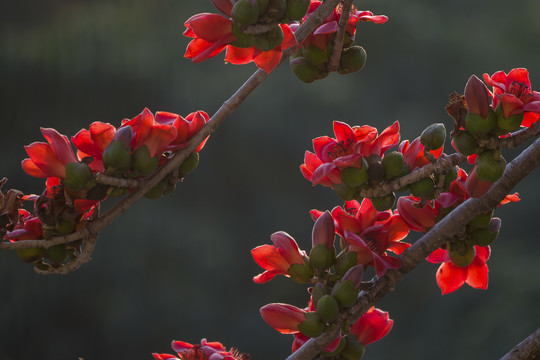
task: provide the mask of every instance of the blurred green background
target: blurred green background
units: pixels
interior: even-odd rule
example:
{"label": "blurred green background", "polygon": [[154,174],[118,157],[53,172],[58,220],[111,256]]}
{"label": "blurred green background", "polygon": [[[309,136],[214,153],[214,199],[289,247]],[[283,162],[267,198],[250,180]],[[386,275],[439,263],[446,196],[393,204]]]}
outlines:
{"label": "blurred green background", "polygon": [[[279,334],[262,321],[257,309],[268,302],[287,302],[303,307],[307,298],[304,288],[280,277],[260,287],[250,279],[262,270],[251,259],[250,248],[269,242],[270,234],[281,229],[292,234],[303,248],[309,247],[312,222],[307,211],[313,208],[330,209],[341,202],[328,188],[312,187],[299,172],[305,149],[311,149],[311,138],[332,134],[331,120],[341,120],[353,125],[369,124],[382,129],[399,119],[404,139],[417,137],[421,130],[433,122],[452,124],[444,109],[450,92],[462,90],[469,76],[527,66],[533,86],[540,90],[540,1],[522,0],[511,5],[487,0],[440,2],[424,0],[356,1],[358,7],[391,17],[387,24],[360,23],[356,42],[367,48],[368,62],[363,72],[347,76],[333,75],[307,86],[296,79],[286,64],[277,69],[212,136],[201,154],[201,165],[169,196],[156,200],[143,199],[100,234],[93,261],[68,276],[38,276],[11,251],[0,253],[1,306],[0,311],[0,359],[151,359],[151,352],[170,352],[171,339],[195,342],[204,337],[251,353],[254,359],[282,359],[290,353],[291,337]],[[215,12],[210,1],[160,0],[59,0],[51,1],[26,0],[5,3],[0,13],[1,149],[0,175],[10,178],[6,188],[15,187],[27,193],[41,193],[44,181],[24,175],[19,162],[26,156],[23,145],[42,140],[39,127],[52,127],[69,136],[96,120],[119,125],[123,118],[135,116],[147,107],[186,115],[200,108],[211,114],[255,71],[254,65],[236,66],[223,64],[223,55],[198,65],[181,58],[188,40],[181,36],[185,19],[198,12]],[[435,282],[436,265],[423,263],[378,305],[396,321],[388,338],[369,347],[365,359],[497,359],[540,325],[539,238],[534,224],[537,219],[539,170],[517,187],[524,200],[497,210],[504,223],[500,238],[492,245],[489,292],[464,287],[452,295],[442,296]],[[516,153],[505,152],[509,160]]]}

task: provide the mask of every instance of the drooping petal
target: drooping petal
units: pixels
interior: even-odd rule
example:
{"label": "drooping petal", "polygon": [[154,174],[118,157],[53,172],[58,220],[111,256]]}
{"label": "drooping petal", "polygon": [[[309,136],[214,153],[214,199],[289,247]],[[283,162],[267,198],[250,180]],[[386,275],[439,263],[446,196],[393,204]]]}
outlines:
{"label": "drooping petal", "polygon": [[468,267],[468,272],[466,282],[469,285],[474,288],[481,289],[487,289],[488,285],[488,265],[477,256],[473,261]]}
{"label": "drooping petal", "polygon": [[467,268],[459,267],[455,265],[451,262],[446,262],[441,265],[437,271],[436,275],[436,279],[437,283],[441,290],[443,295],[450,293],[460,288],[464,284],[467,279],[468,272]]}

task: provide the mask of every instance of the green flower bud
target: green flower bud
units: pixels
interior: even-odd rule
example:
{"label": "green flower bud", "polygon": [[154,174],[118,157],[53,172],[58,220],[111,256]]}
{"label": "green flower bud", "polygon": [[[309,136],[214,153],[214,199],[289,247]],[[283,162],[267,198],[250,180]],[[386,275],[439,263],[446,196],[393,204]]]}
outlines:
{"label": "green flower bud", "polygon": [[42,259],[43,255],[43,248],[39,248],[34,248],[17,249],[17,253],[19,257],[23,262],[28,263],[34,263]]}
{"label": "green flower bud", "polygon": [[342,182],[346,184],[350,188],[355,188],[360,186],[367,182],[368,178],[368,169],[364,166],[361,168],[349,167],[341,170],[341,176]]}
{"label": "green flower bud", "polygon": [[444,190],[447,191],[450,187],[452,182],[456,180],[457,179],[458,171],[457,167],[456,166],[452,166],[447,172],[445,176],[444,183]]}
{"label": "green flower bud", "polygon": [[326,322],[330,322],[337,318],[339,311],[339,305],[337,301],[333,296],[329,295],[325,295],[320,298],[316,305],[317,313],[322,320]]}
{"label": "green flower bud", "polygon": [[338,256],[334,265],[334,269],[338,274],[343,275],[351,268],[356,265],[357,260],[357,256],[355,252],[353,251],[349,252],[345,251],[342,251]]}
{"label": "green flower bud", "polygon": [[309,281],[313,276],[313,270],[309,263],[304,263],[302,264],[292,264],[287,271],[289,275],[295,282],[300,283],[305,283]]}
{"label": "green flower bud", "polygon": [[373,205],[377,211],[383,211],[391,209],[394,205],[396,200],[396,197],[394,191],[390,194],[382,197],[375,197],[370,199]]}
{"label": "green flower bud", "polygon": [[506,160],[500,155],[500,151],[485,151],[479,155],[476,161],[476,172],[479,180],[485,181],[496,182],[503,174],[505,170],[506,166]]}
{"label": "green flower bud", "polygon": [[234,21],[242,25],[248,25],[256,23],[259,16],[259,3],[255,0],[238,0],[233,6],[231,13],[231,16]]}
{"label": "green flower bud", "polygon": [[434,191],[435,187],[434,181],[431,177],[427,177],[420,180],[409,185],[409,187],[413,196],[418,197],[428,197],[432,195]]}
{"label": "green flower bud", "polygon": [[385,154],[382,160],[382,164],[384,168],[385,176],[386,179],[390,179],[395,178],[400,176],[403,171],[404,163],[404,157],[399,151],[394,151],[387,154]]}
{"label": "green flower bud", "polygon": [[257,1],[259,5],[259,16],[261,16],[267,12],[269,6],[270,0],[257,0]]}
{"label": "green flower bud", "polygon": [[473,231],[469,234],[471,240],[473,244],[483,247],[489,245],[498,237],[500,229],[501,221],[499,218],[494,218],[489,225],[483,228],[478,229]]}
{"label": "green flower bud", "polygon": [[467,224],[468,228],[470,227],[479,228],[483,228],[487,227],[490,223],[492,219],[494,213],[493,209],[492,211],[481,214],[477,216]]}
{"label": "green flower bud", "polygon": [[147,146],[143,145],[136,150],[132,155],[131,164],[131,169],[134,173],[135,176],[141,176],[145,177],[153,173],[156,169],[158,165],[159,161],[159,156],[151,157],[150,152]]}
{"label": "green flower bud", "polygon": [[317,304],[320,299],[324,296],[329,294],[330,293],[330,289],[322,284],[318,284],[312,288],[312,290],[311,295],[313,304]]}
{"label": "green flower bud", "polygon": [[75,222],[70,220],[64,219],[60,219],[57,224],[56,229],[56,233],[59,235],[64,235],[69,234],[75,231],[75,226],[76,226]]}
{"label": "green flower bud", "polygon": [[312,338],[319,337],[317,336],[321,335],[325,327],[324,323],[316,312],[307,312],[305,314],[306,320],[298,325],[298,329],[306,336]]}
{"label": "green flower bud", "polygon": [[367,54],[364,48],[360,46],[356,45],[342,50],[341,54],[340,65],[338,73],[342,74],[353,73],[361,70],[365,66],[367,59]]}
{"label": "green flower bud", "polygon": [[343,280],[345,281],[338,282],[332,289],[331,295],[335,298],[338,303],[340,307],[348,307],[352,306],[355,302],[358,296],[358,292],[355,288],[354,283],[350,280]]}
{"label": "green flower bud", "polygon": [[238,23],[234,22],[232,24],[232,32],[238,39],[232,42],[231,45],[236,47],[243,48],[247,48],[252,46],[255,40],[254,35],[244,33],[241,27]]}
{"label": "green flower bud", "polygon": [[329,61],[331,53],[331,47],[327,46],[323,51],[318,47],[314,45],[309,45],[306,49],[305,47],[303,52],[306,59],[312,64],[316,66],[322,65]]}
{"label": "green flower bud", "polygon": [[129,148],[127,148],[122,141],[118,140],[112,140],[106,148],[103,153],[103,163],[105,168],[112,168],[121,172],[124,172],[130,169],[131,161],[131,154]]}
{"label": "green flower bud", "polygon": [[310,0],[289,0],[287,3],[286,15],[289,19],[294,21],[297,20],[301,20],[306,14],[310,4]]}
{"label": "green flower bud", "polygon": [[300,56],[295,58],[290,61],[290,64],[296,77],[302,81],[306,83],[311,83],[319,78],[319,71],[311,62],[307,61],[305,57]]}
{"label": "green flower bud", "polygon": [[266,22],[270,23],[278,21],[282,19],[285,15],[287,8],[287,0],[270,0],[267,9],[263,18]]}
{"label": "green flower bud", "polygon": [[346,345],[341,353],[341,357],[347,360],[360,360],[364,356],[365,350],[365,345],[358,342],[356,336],[352,335],[346,337]]}
{"label": "green flower bud", "polygon": [[93,176],[93,172],[89,166],[83,162],[73,162],[67,164],[65,168],[66,176],[63,180],[63,184],[68,188],[74,191],[79,191],[91,186]]}
{"label": "green flower bud", "polygon": [[255,35],[254,43],[254,47],[262,51],[268,51],[273,49],[281,44],[284,38],[284,35],[281,27],[276,25],[272,30],[262,34]]}
{"label": "green flower bud", "polygon": [[334,184],[333,187],[334,190],[339,197],[345,201],[347,201],[352,200],[355,196],[355,190],[347,186],[347,185],[343,183],[341,184]]}
{"label": "green flower bud", "polygon": [[478,143],[475,137],[466,131],[461,131],[453,138],[452,142],[457,151],[466,156],[472,155],[472,154],[476,153],[478,147]]}
{"label": "green flower bud", "polygon": [[60,244],[51,247],[44,250],[44,257],[54,266],[58,265],[65,261],[67,257],[66,249],[64,244]]}
{"label": "green flower bud", "polygon": [[495,128],[497,122],[495,112],[490,108],[488,116],[485,118],[477,114],[470,112],[468,112],[466,116],[465,123],[467,131],[473,135],[477,135],[486,134]]}
{"label": "green flower bud", "polygon": [[446,137],[446,130],[444,124],[440,123],[436,123],[427,127],[422,133],[420,139],[421,142],[427,150],[433,150],[441,148],[444,145]]}
{"label": "green flower bud", "polygon": [[313,246],[310,252],[310,259],[309,261],[312,267],[322,270],[326,270],[334,264],[336,256],[334,248],[329,249],[323,244],[318,244]]}
{"label": "green flower bud", "polygon": [[179,168],[179,175],[182,179],[184,177],[191,172],[198,166],[199,160],[199,155],[197,152],[193,152],[183,161]]}
{"label": "green flower bud", "polygon": [[497,122],[498,134],[503,135],[518,130],[521,126],[524,117],[524,113],[511,115],[512,116],[504,117],[503,111],[501,103],[499,103],[495,111],[497,118]]}
{"label": "green flower bud", "polygon": [[143,196],[149,199],[156,199],[162,196],[165,190],[167,189],[168,185],[168,179],[164,178],[156,185],[147,192]]}
{"label": "green flower bud", "polygon": [[475,250],[474,246],[467,246],[464,241],[450,241],[452,242],[447,242],[447,246],[448,254],[453,263],[457,266],[462,267],[466,267],[471,264],[476,254],[476,250]]}

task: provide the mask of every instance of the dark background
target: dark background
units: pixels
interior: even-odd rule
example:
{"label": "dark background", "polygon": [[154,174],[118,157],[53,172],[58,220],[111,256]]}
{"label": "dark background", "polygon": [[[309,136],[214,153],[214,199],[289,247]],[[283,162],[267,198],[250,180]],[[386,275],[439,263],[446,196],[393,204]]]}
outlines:
{"label": "dark background", "polygon": [[[382,130],[396,120],[401,122],[403,139],[412,139],[433,122],[452,123],[444,110],[449,92],[462,90],[469,76],[527,66],[533,86],[540,84],[540,1],[524,0],[508,5],[488,0],[451,2],[380,0],[357,3],[358,7],[391,17],[387,24],[360,23],[356,42],[366,47],[369,59],[365,70],[349,76],[332,75],[307,86],[296,79],[286,64],[277,69],[215,133],[201,153],[201,165],[174,193],[158,200],[143,199],[101,233],[92,261],[70,275],[38,276],[11,251],[0,253],[0,360],[31,359],[56,360],[151,359],[151,352],[172,352],[168,344],[174,339],[197,343],[202,336],[251,353],[254,359],[281,359],[290,353],[291,336],[280,335],[261,320],[257,309],[268,302],[287,302],[302,307],[307,298],[304,288],[280,277],[260,287],[250,279],[262,270],[251,260],[250,249],[268,241],[272,232],[286,230],[305,248],[309,247],[312,222],[307,212],[312,208],[330,209],[341,202],[328,188],[312,187],[297,170],[313,137],[332,134],[331,120],[341,120],[353,125],[371,124]],[[26,155],[22,146],[42,139],[39,127],[52,127],[69,136],[96,120],[119,125],[123,118],[135,116],[147,107],[186,115],[200,108],[211,114],[255,71],[254,65],[236,66],[223,64],[223,55],[199,65],[182,58],[188,40],[181,36],[185,19],[198,12],[216,12],[209,1],[159,0],[58,0],[50,2],[26,0],[4,2],[0,17],[0,140],[3,153],[0,174],[9,178],[7,188],[16,187],[27,193],[41,193],[44,181],[24,175],[19,163]],[[388,338],[370,346],[365,359],[497,359],[539,326],[540,314],[539,246],[537,224],[539,170],[516,187],[524,199],[496,211],[503,220],[501,235],[491,248],[489,292],[466,287],[443,297],[435,282],[436,265],[423,263],[378,305],[396,321]]]}

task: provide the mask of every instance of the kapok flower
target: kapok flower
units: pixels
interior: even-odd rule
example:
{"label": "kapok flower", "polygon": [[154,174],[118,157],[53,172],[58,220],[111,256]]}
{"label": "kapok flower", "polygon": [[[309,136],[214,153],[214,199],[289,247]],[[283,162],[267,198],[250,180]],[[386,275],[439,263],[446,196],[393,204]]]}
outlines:
{"label": "kapok flower", "polygon": [[[176,138],[171,142],[167,148],[170,151],[175,151],[187,147],[189,144],[189,140],[208,122],[209,118],[207,113],[203,111],[198,111],[191,113],[184,118],[177,114],[167,112],[157,111],[155,117],[155,122],[159,124],[173,126],[177,132]],[[198,152],[203,148],[208,138],[207,136],[198,146],[195,151]]]}
{"label": "kapok flower", "polygon": [[303,264],[304,260],[305,252],[300,250],[295,240],[288,234],[282,231],[271,234],[271,239],[274,245],[261,245],[251,250],[251,253],[256,263],[266,270],[253,278],[254,282],[260,284],[267,282],[277,275],[283,275],[288,276],[288,270],[292,264]]}
{"label": "kapok flower", "polygon": [[456,266],[449,257],[448,250],[440,248],[435,251],[425,259],[432,263],[442,263],[438,269],[436,275],[436,281],[441,290],[443,295],[450,293],[458,289],[465,283],[474,288],[481,289],[487,289],[488,283],[488,267],[486,263],[490,256],[490,246],[481,247],[475,245],[476,255],[470,264],[465,267]]}
{"label": "kapok flower", "polygon": [[225,61],[234,64],[240,65],[249,63],[253,61],[260,68],[269,73],[279,64],[281,59],[283,50],[296,45],[296,40],[288,24],[277,24],[283,33],[283,41],[278,45],[272,49],[265,51],[261,50],[254,46],[243,48],[237,47],[230,44],[239,39],[232,31],[231,7],[224,1],[213,1],[214,5],[227,16],[217,14],[203,13],[195,15],[190,18],[185,22],[186,30],[183,35],[194,39],[188,45],[184,57],[191,59],[194,62],[201,62],[207,59],[215,56],[227,48],[226,53]]}
{"label": "kapok flower", "polygon": [[65,166],[69,163],[78,161],[74,153],[70,143],[68,137],[59,133],[55,130],[51,128],[41,128],[41,131],[48,143],[36,142],[24,147],[30,158],[22,160],[22,168],[28,175],[41,178],[51,177],[66,178]]}
{"label": "kapok flower", "polygon": [[302,173],[307,180],[311,181],[314,185],[319,184],[330,187],[334,184],[341,184],[341,169],[349,167],[362,168],[362,158],[368,157],[372,154],[376,154],[380,156],[388,149],[396,145],[399,141],[399,125],[398,121],[386,129],[378,136],[376,128],[369,126],[357,126],[351,127],[347,124],[338,121],[334,121],[333,126],[335,138],[331,138],[327,136],[318,137],[313,140],[313,148],[315,153],[305,151],[304,163],[299,167]]}
{"label": "kapok flower", "polygon": [[245,360],[249,359],[249,356],[240,354],[235,350],[228,351],[220,342],[209,342],[205,339],[201,339],[201,344],[194,344],[196,345],[181,341],[173,341],[171,345],[172,349],[181,357],[179,358],[170,354],[162,354],[154,353],[152,354],[155,360],[230,360]]}
{"label": "kapok flower", "polygon": [[[409,144],[409,140],[405,140],[401,142],[398,149],[403,155],[405,163],[408,165],[411,171],[416,168],[420,168],[431,163],[426,157],[424,153],[424,147],[421,142],[419,137],[418,137]],[[443,151],[444,146],[440,148],[428,151],[436,157],[434,158],[439,158]]]}
{"label": "kapok flower", "polygon": [[350,333],[356,336],[359,344],[368,345],[379,340],[389,333],[393,325],[393,320],[389,318],[389,314],[374,307],[371,307],[368,311],[361,316],[350,328]]}
{"label": "kapok flower", "polygon": [[[369,199],[364,199],[361,204],[355,200],[346,202],[345,207],[335,207],[331,213],[333,218],[337,234],[341,236],[347,246],[348,251],[354,251],[357,256],[357,264],[374,267],[377,275],[382,276],[388,268],[398,268],[402,265],[399,259],[387,255],[387,250],[399,254],[411,245],[400,241],[408,235],[409,228],[399,214],[394,214],[390,211],[378,212],[373,206]],[[317,218],[323,214],[320,210],[311,210],[312,218]]]}
{"label": "kapok flower", "polygon": [[[324,51],[333,34],[338,31],[338,25],[342,14],[341,9],[337,7],[311,35],[304,41],[303,45],[307,47],[312,44],[320,49]],[[354,37],[358,21],[369,21],[378,24],[382,24],[388,21],[388,17],[384,15],[373,15],[373,13],[369,11],[360,11],[353,9],[350,14],[346,29],[347,33],[352,37]],[[303,20],[304,22],[322,3],[322,1],[312,0],[307,13]],[[294,25],[293,30],[295,31],[298,27],[298,25]]]}
{"label": "kapok flower", "polygon": [[527,69],[523,68],[512,69],[507,75],[504,71],[499,71],[490,76],[486,72],[483,76],[484,80],[488,85],[493,87],[493,101],[492,105],[495,109],[499,104],[502,106],[504,117],[511,116],[517,114],[525,114],[521,126],[529,127],[540,118],[540,92],[532,91]]}
{"label": "kapok flower", "polygon": [[77,155],[79,159],[91,156],[93,160],[89,165],[94,172],[103,172],[104,168],[102,160],[104,151],[113,139],[117,129],[112,124],[100,122],[95,122],[90,125],[89,130],[83,129],[79,131],[76,135],[72,137],[72,141],[77,149]]}
{"label": "kapok flower", "polygon": [[292,305],[281,303],[271,303],[260,308],[260,313],[265,322],[282,334],[293,334],[299,332],[298,325],[306,320],[305,311]]}
{"label": "kapok flower", "polygon": [[37,217],[32,215],[27,211],[23,209],[19,209],[20,222],[19,222],[12,231],[8,231],[5,237],[9,241],[13,242],[21,240],[32,240],[43,239],[43,230],[41,220]]}
{"label": "kapok flower", "polygon": [[143,146],[147,146],[150,152],[150,156],[154,157],[159,155],[168,148],[169,144],[177,137],[177,131],[174,126],[167,124],[161,124],[155,121],[155,119],[151,112],[146,107],[142,113],[130,120],[125,118],[122,122],[122,127],[129,126],[132,128],[133,134],[131,145],[132,152]]}

